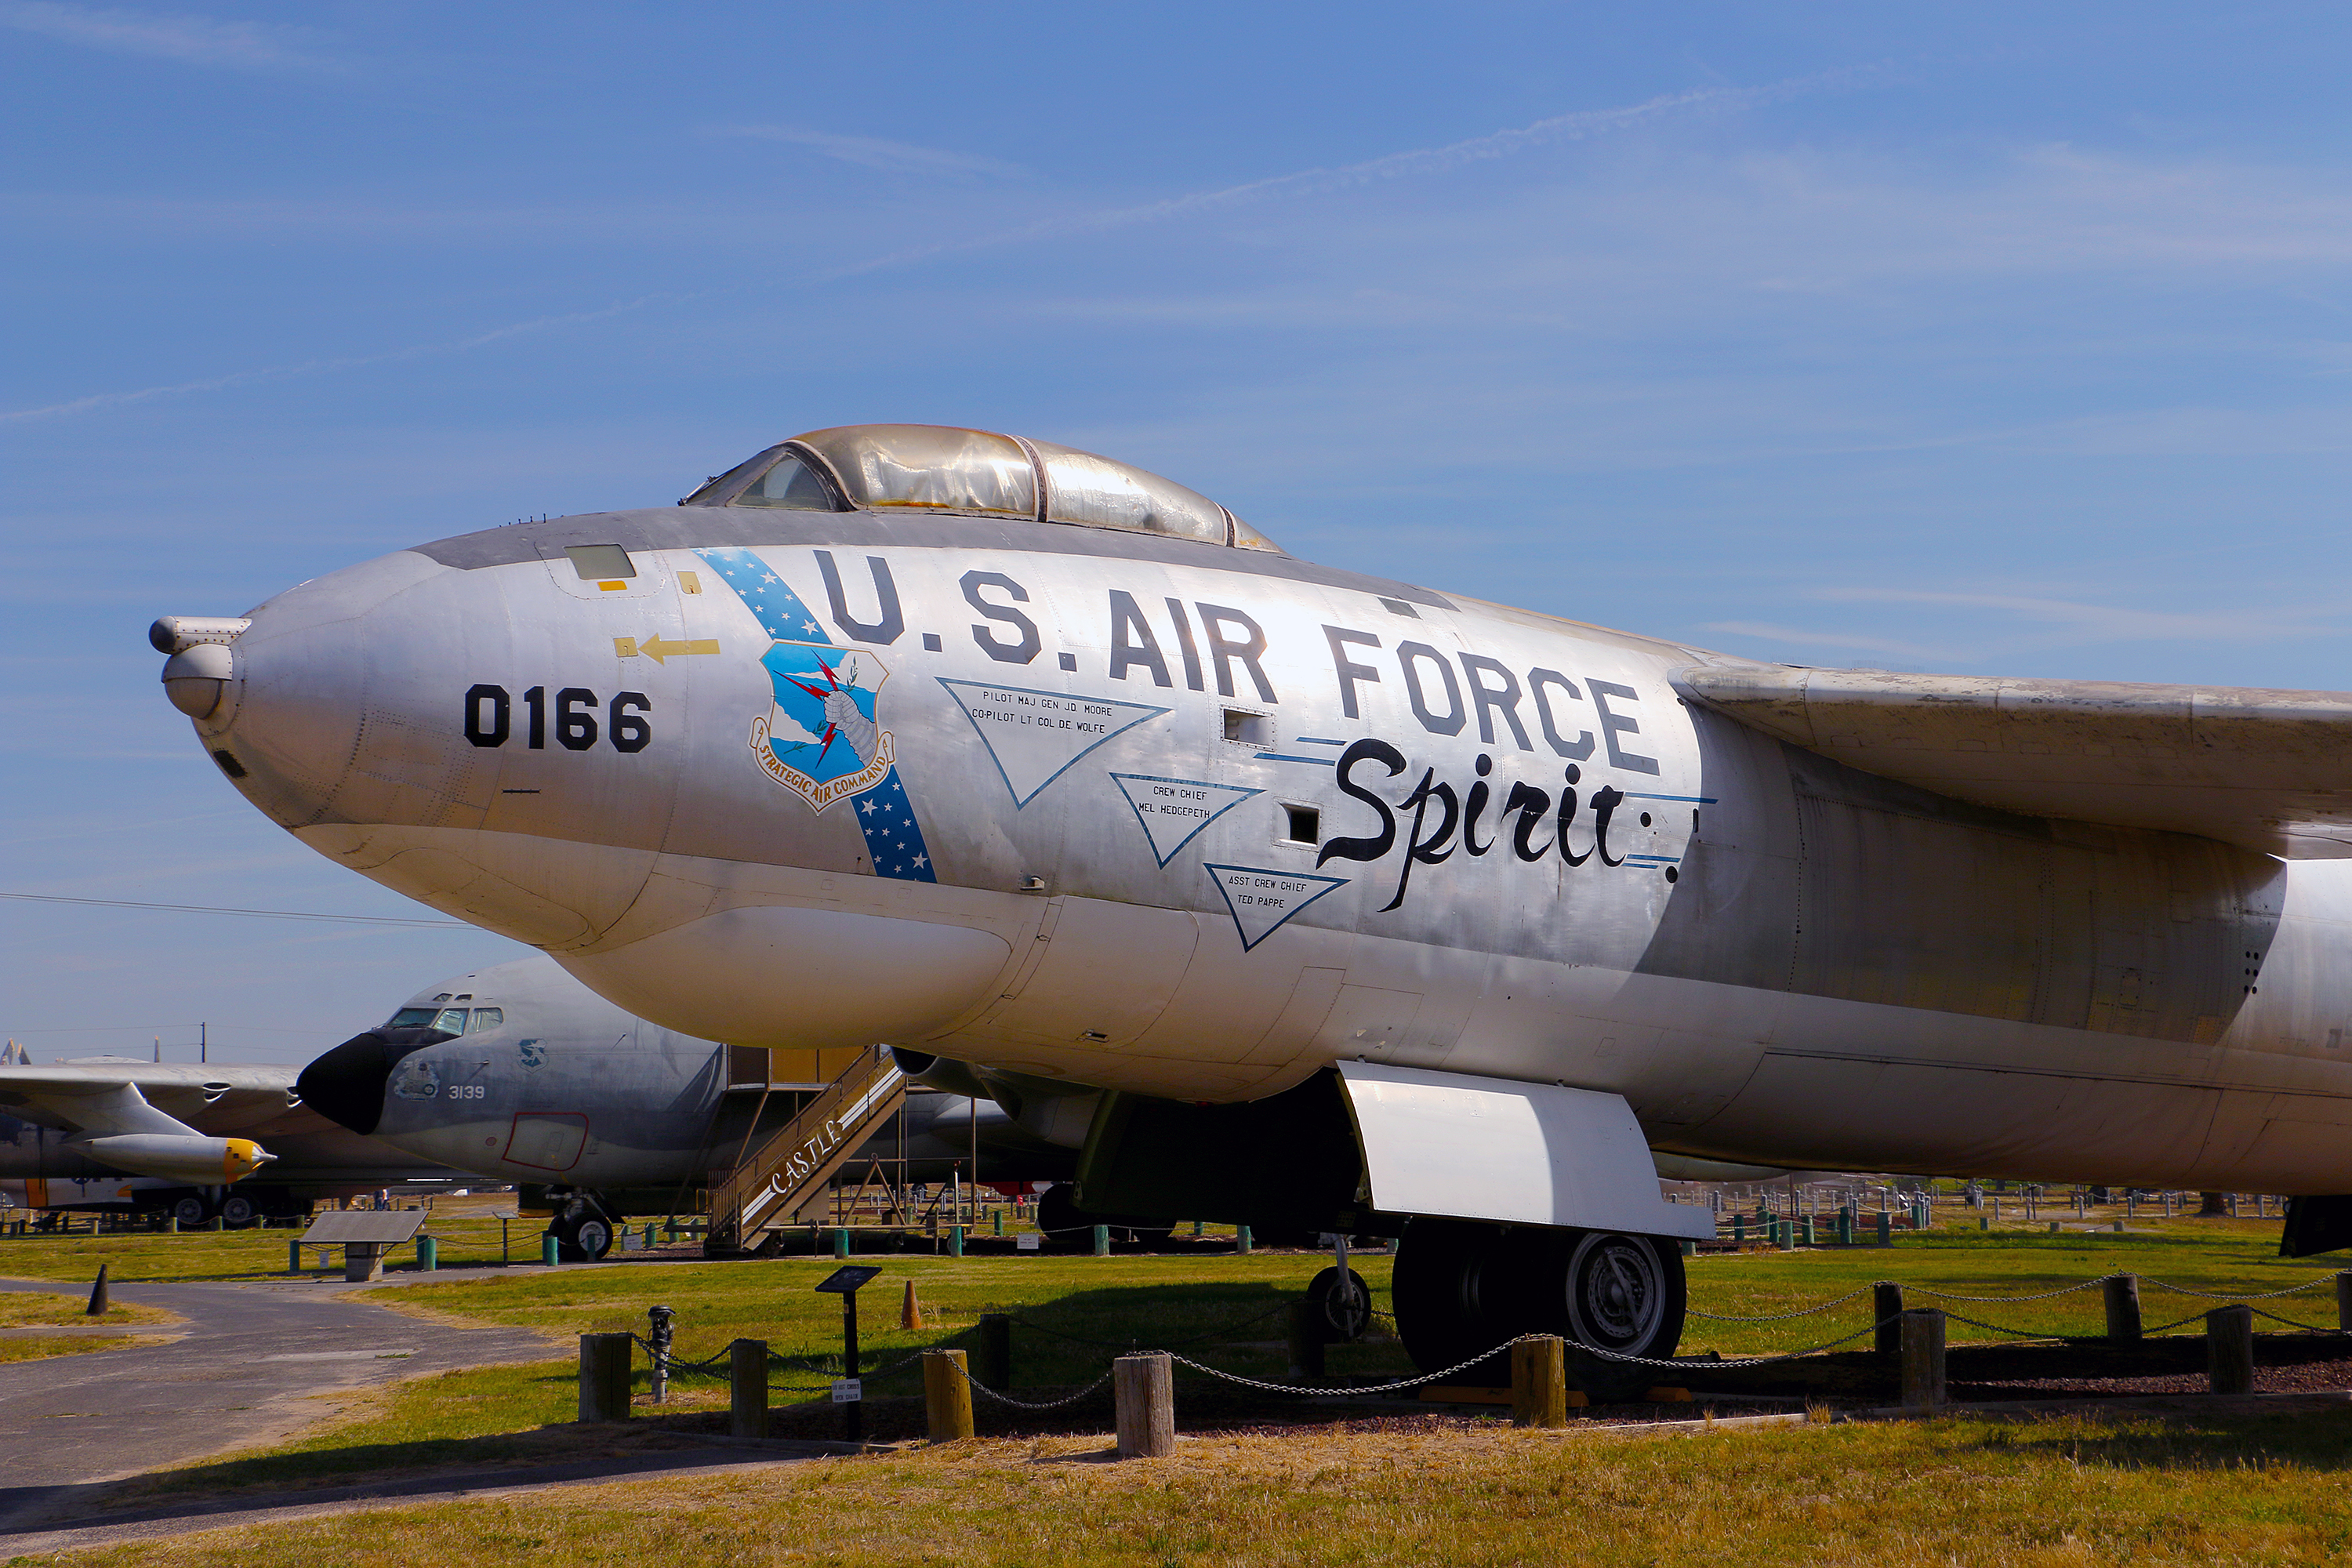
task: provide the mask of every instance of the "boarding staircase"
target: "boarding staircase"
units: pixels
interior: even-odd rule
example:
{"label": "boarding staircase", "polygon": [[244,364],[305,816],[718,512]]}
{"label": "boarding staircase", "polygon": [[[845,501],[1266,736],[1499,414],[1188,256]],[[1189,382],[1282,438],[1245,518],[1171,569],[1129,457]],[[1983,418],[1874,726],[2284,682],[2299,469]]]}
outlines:
{"label": "boarding staircase", "polygon": [[860,1052],[848,1068],[781,1129],[755,1145],[748,1142],[734,1164],[710,1187],[708,1251],[723,1254],[751,1251],[769,1234],[795,1220],[802,1210],[821,1194],[855,1152],[900,1107],[907,1091],[907,1078],[896,1066],[887,1047]]}

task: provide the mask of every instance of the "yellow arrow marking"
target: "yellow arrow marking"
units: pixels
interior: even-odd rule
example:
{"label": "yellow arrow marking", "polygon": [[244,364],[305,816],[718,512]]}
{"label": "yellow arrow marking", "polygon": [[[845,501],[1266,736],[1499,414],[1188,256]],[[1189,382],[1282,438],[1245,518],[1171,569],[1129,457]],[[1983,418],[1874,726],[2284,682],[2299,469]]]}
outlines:
{"label": "yellow arrow marking", "polygon": [[639,651],[656,659],[657,663],[666,661],[667,657],[685,655],[718,655],[721,651],[718,639],[665,640],[657,635],[639,640]]}

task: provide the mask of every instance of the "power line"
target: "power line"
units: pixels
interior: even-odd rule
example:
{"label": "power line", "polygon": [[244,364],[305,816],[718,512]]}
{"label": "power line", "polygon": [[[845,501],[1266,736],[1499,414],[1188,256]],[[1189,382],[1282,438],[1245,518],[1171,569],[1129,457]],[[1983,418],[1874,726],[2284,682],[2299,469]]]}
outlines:
{"label": "power line", "polygon": [[256,910],[95,899],[0,891],[0,899],[78,905],[213,914],[244,918],[258,918],[377,925],[422,929],[476,929],[462,921]]}

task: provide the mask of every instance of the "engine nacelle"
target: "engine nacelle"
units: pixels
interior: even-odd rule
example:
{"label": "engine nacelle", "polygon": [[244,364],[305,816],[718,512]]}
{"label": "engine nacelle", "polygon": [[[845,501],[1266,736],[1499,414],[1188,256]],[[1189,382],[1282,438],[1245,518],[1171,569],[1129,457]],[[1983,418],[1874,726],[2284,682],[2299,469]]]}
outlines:
{"label": "engine nacelle", "polygon": [[125,1133],[70,1141],[70,1146],[83,1151],[92,1158],[125,1173],[205,1185],[233,1184],[276,1158],[251,1140],[185,1134]]}

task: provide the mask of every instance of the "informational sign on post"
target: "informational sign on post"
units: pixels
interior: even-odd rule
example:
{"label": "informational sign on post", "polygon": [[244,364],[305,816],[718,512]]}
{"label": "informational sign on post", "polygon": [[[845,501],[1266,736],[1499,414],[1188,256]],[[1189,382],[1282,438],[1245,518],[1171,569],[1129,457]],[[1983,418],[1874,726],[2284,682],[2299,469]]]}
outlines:
{"label": "informational sign on post", "polygon": [[1016,1249],[1023,1251],[1040,1250],[1041,1237],[1037,1233],[1028,1232],[1018,1235],[1016,1241]]}
{"label": "informational sign on post", "polygon": [[856,1378],[841,1378],[833,1381],[831,1391],[832,1402],[837,1404],[851,1404],[862,1401],[862,1380]]}

